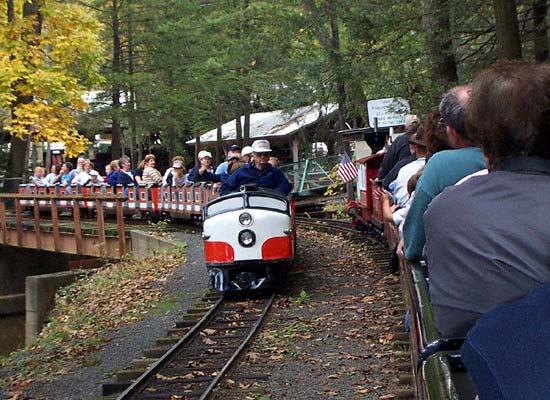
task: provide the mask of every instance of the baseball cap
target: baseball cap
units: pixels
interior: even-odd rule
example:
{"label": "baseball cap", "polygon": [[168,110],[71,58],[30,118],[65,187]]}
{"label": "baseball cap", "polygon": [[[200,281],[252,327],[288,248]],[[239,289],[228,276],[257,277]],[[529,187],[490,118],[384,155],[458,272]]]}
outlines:
{"label": "baseball cap", "polygon": [[241,149],[238,145],[231,145],[228,149],[228,151],[237,151]]}
{"label": "baseball cap", "polygon": [[257,153],[266,152],[272,152],[271,147],[269,141],[265,140],[257,140],[253,142],[252,146],[253,152]]}
{"label": "baseball cap", "polygon": [[232,153],[227,156],[226,160],[229,161],[233,159],[239,160],[240,159],[240,155],[237,153]]}
{"label": "baseball cap", "polygon": [[97,171],[93,170],[89,172],[89,175],[92,176],[99,176],[99,173]]}
{"label": "baseball cap", "polygon": [[212,158],[212,154],[210,152],[203,150],[198,153],[198,159],[200,160],[206,157]]}
{"label": "baseball cap", "polygon": [[241,156],[249,155],[253,153],[253,150],[251,146],[245,146],[242,150],[241,154],[243,155]]}

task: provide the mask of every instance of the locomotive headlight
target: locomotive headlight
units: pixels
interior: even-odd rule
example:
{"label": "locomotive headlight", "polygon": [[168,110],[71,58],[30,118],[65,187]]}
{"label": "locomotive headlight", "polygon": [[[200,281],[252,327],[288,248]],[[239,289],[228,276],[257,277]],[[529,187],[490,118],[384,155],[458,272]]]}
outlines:
{"label": "locomotive headlight", "polygon": [[250,247],[254,245],[256,241],[256,237],[253,231],[246,229],[242,231],[241,231],[238,236],[238,240],[241,246],[246,247]]}
{"label": "locomotive headlight", "polygon": [[252,217],[248,212],[247,214],[246,212],[239,215],[239,220],[240,224],[244,226],[248,226],[252,224]]}

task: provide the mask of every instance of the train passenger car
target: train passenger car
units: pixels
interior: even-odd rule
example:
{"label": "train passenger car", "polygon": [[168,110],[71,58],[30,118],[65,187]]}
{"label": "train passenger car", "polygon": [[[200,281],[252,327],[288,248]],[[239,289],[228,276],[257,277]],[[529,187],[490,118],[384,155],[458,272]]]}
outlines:
{"label": "train passenger car", "polygon": [[293,203],[286,198],[270,191],[242,191],[217,198],[208,203],[204,209],[203,235],[206,264],[213,288],[219,292],[248,291],[273,288],[283,282],[294,258],[296,237],[295,235]]}

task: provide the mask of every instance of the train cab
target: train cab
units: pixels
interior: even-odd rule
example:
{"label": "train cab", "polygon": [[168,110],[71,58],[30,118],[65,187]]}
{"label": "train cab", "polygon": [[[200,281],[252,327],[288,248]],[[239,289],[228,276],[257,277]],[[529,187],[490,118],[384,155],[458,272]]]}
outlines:
{"label": "train cab", "polygon": [[212,200],[203,209],[203,238],[206,264],[213,288],[219,292],[238,291],[247,291],[274,288],[285,278],[294,256],[295,244],[294,213],[292,203],[288,199],[273,192],[252,190],[234,193]]}

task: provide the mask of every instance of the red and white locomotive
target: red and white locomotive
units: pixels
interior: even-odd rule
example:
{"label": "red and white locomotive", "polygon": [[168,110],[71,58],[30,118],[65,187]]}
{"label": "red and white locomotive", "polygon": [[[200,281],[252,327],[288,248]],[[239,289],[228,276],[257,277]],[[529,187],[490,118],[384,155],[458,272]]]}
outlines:
{"label": "red and white locomotive", "polygon": [[285,197],[270,191],[245,190],[214,199],[205,206],[203,214],[203,235],[206,265],[214,289],[221,292],[236,291],[247,291],[274,288],[285,279],[294,256],[296,240],[294,221],[294,204]]}

